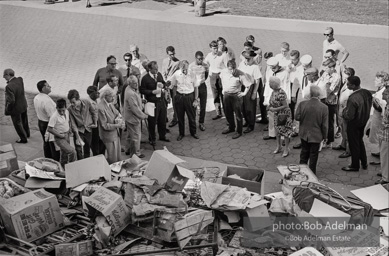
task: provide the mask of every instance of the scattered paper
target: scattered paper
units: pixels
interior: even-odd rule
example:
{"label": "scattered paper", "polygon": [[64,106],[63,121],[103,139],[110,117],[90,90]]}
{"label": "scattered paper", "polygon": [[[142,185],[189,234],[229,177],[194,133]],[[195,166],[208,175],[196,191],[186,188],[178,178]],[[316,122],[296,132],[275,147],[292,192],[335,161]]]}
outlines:
{"label": "scattered paper", "polygon": [[38,169],[27,164],[26,164],[25,168],[28,175],[29,173],[30,177],[34,177],[43,179],[58,180],[65,180],[65,178],[60,177],[56,176],[53,172],[49,172]]}
{"label": "scattered paper", "polygon": [[381,210],[389,208],[389,193],[382,185],[378,184],[373,186],[368,187],[354,190],[350,191],[352,193],[363,201],[372,205],[373,208],[377,210]]}
{"label": "scattered paper", "polygon": [[243,180],[239,175],[235,174],[227,176],[230,178],[232,178],[242,180]]}
{"label": "scattered paper", "polygon": [[201,196],[203,200],[208,207],[212,207],[211,206],[215,200],[219,197],[219,195],[223,193],[228,187],[227,185],[218,184],[212,183],[206,181],[201,184]]}
{"label": "scattered paper", "polygon": [[387,217],[380,217],[380,227],[382,227],[383,231],[387,237],[388,235],[389,237],[389,218]]}
{"label": "scattered paper", "polygon": [[149,102],[148,101],[145,105],[144,111],[146,115],[147,114],[149,116],[150,116],[154,117],[155,103]]}

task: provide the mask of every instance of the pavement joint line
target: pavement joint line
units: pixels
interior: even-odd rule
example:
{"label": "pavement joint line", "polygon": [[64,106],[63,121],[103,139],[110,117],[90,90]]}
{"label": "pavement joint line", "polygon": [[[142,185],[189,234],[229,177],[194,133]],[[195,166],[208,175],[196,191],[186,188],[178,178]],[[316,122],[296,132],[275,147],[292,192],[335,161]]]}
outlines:
{"label": "pavement joint line", "polygon": [[204,17],[195,17],[193,11],[189,13],[189,8],[193,9],[192,6],[182,5],[163,11],[150,10],[135,8],[120,8],[120,5],[115,5],[100,7],[85,8],[84,2],[70,2],[63,4],[45,5],[40,2],[15,2],[1,1],[0,5],[10,5],[31,8],[35,8],[58,11],[71,12],[111,16],[154,21],[175,22],[185,24],[202,25],[222,27],[227,27],[261,29],[281,31],[312,33],[320,33],[326,27],[331,26],[335,28],[337,35],[356,36],[389,39],[389,27],[381,25],[374,25],[321,21],[286,19],[262,17],[258,17],[231,15],[215,15]]}

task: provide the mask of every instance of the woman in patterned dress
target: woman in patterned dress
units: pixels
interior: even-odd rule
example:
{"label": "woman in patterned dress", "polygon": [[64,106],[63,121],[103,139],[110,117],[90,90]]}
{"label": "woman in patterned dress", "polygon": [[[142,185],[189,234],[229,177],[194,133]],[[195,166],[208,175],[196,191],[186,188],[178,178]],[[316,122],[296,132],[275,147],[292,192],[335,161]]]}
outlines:
{"label": "woman in patterned dress", "polygon": [[[291,116],[291,111],[288,105],[287,100],[287,96],[285,92],[281,87],[281,82],[279,78],[272,76],[269,81],[270,87],[273,91],[269,102],[268,111],[274,112],[274,124],[276,132],[277,146],[276,150],[272,153],[276,154],[281,152],[282,147],[281,140],[281,136],[284,136],[285,140],[285,147],[283,151],[282,157],[287,157],[289,154],[289,146],[290,138],[293,132],[292,128],[293,122]],[[286,121],[284,125],[279,125],[277,120],[278,120],[280,115],[282,115]]]}

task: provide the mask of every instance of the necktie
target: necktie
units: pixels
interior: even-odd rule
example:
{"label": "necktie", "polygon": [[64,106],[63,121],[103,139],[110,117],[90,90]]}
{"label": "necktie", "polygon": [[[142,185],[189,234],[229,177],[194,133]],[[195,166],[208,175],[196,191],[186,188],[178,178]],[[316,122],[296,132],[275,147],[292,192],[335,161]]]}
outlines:
{"label": "necktie", "polygon": [[156,82],[157,80],[157,74],[154,74],[154,78]]}
{"label": "necktie", "polygon": [[130,75],[130,67],[128,67],[127,70],[127,79]]}

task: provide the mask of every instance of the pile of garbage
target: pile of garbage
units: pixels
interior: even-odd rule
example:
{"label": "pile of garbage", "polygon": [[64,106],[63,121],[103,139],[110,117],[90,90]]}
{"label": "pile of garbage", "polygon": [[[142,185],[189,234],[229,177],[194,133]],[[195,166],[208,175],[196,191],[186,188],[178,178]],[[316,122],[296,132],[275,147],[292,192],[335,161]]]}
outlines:
{"label": "pile of garbage", "polygon": [[[103,154],[67,164],[64,169],[56,162],[50,159],[40,158],[26,163],[25,167],[15,171],[5,178],[0,178],[0,214],[1,218],[0,241],[0,255],[47,255],[68,256],[107,255],[309,255],[388,255],[388,207],[384,204],[372,205],[359,199],[359,193],[365,195],[367,191],[355,191],[358,198],[345,198],[334,190],[322,184],[306,165],[279,166],[278,170],[283,176],[280,193],[264,194],[265,170],[225,165],[221,163],[201,164],[208,161],[200,160],[190,164],[166,150],[156,150],[149,161],[140,160],[137,156],[109,165]],[[321,230],[311,230],[302,223],[308,220],[312,225],[319,220],[322,226],[322,217],[336,216],[337,223],[346,219],[348,224],[354,224],[353,228],[346,228],[340,232],[325,233]],[[345,241],[336,242],[323,239],[332,236],[354,238],[349,247],[344,245]],[[279,228],[282,222],[285,226],[298,223],[304,225],[302,229]],[[357,229],[365,223],[369,230]],[[328,218],[329,222],[333,225],[334,219]]]}

